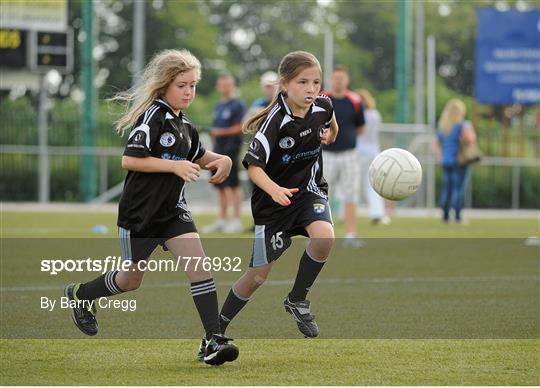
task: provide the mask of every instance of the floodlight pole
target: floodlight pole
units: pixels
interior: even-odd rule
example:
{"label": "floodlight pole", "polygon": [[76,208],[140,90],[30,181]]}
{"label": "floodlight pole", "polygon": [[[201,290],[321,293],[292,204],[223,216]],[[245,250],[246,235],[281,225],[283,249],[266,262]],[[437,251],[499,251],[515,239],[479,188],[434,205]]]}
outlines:
{"label": "floodlight pole", "polygon": [[48,147],[48,134],[47,101],[48,95],[46,77],[46,73],[42,73],[40,81],[39,101],[38,108],[38,130],[39,158],[38,191],[39,203],[48,203],[50,200],[50,173]]}
{"label": "floodlight pole", "polygon": [[331,88],[331,76],[333,69],[333,44],[334,46],[333,37],[333,33],[329,25],[327,23],[324,30],[324,81],[323,79],[324,84],[323,87],[328,90]]}
{"label": "floodlight pole", "polygon": [[424,0],[415,0],[415,20],[416,18],[415,27],[415,102],[415,123],[420,124],[425,122],[424,93]]}
{"label": "floodlight pole", "polygon": [[436,41],[434,35],[427,36],[427,101],[428,124],[431,130],[434,131],[436,124],[436,55]]}
{"label": "floodlight pole", "polygon": [[399,22],[396,37],[396,49],[395,72],[395,87],[397,92],[396,107],[396,123],[408,123],[408,111],[409,107],[407,94],[408,90],[409,56],[409,27],[408,0],[399,0],[398,16]]}
{"label": "floodlight pole", "polygon": [[[93,75],[93,61],[92,57],[93,41],[93,13],[92,0],[84,0],[82,7],[83,28],[85,35],[85,39],[81,46],[81,75],[82,85],[84,92],[84,98],[82,116],[82,129],[81,144],[84,150],[94,146],[95,114],[94,106]],[[90,202],[96,195],[96,173],[95,169],[94,156],[83,151],[81,158],[80,177],[80,189],[83,202]]]}
{"label": "floodlight pole", "polygon": [[140,77],[144,67],[145,45],[145,12],[146,0],[136,0],[134,3],[134,10],[132,39],[133,53],[133,79],[132,84],[135,85]]}
{"label": "floodlight pole", "polygon": [[[435,136],[436,120],[436,44],[435,37],[431,35],[427,37],[427,102],[428,122],[429,132]],[[435,208],[435,162],[434,151],[432,150],[428,154],[427,187],[427,208]]]}

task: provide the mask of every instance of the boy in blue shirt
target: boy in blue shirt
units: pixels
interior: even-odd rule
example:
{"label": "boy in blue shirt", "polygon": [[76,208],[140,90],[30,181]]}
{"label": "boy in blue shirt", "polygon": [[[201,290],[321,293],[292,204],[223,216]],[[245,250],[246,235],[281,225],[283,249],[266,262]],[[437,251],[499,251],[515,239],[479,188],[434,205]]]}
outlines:
{"label": "boy in blue shirt", "polygon": [[[242,134],[241,123],[246,111],[245,105],[240,99],[235,97],[235,82],[234,78],[231,74],[225,73],[218,77],[216,85],[216,89],[223,99],[215,106],[211,134],[214,145],[214,151],[219,152],[230,157],[233,163],[230,175],[224,182],[215,185],[219,191],[220,217],[217,221],[203,229],[207,233],[216,232],[237,233],[242,231],[242,225],[240,219],[240,210],[242,199],[242,192],[239,184],[238,173],[238,158],[242,143]],[[233,212],[233,220],[228,224],[227,219],[228,207],[232,204]]]}

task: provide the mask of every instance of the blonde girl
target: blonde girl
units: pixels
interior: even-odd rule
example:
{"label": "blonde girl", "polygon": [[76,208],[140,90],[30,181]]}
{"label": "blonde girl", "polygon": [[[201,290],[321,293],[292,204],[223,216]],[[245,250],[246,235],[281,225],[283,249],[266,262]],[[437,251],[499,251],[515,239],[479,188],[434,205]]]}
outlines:
{"label": "blonde girl", "polygon": [[[128,111],[116,124],[117,131],[121,135],[128,131],[127,142],[122,159],[122,167],[127,170],[123,193],[119,203],[118,222],[122,258],[132,263],[127,271],[111,271],[86,283],[69,284],[65,289],[65,296],[79,303],[72,310],[72,318],[77,327],[86,335],[97,335],[98,327],[94,301],[98,298],[135,290],[142,284],[145,266],[140,264],[145,262],[159,244],[177,257],[205,257],[195,224],[184,197],[184,188],[187,183],[195,182],[199,178],[201,168],[216,171],[209,182],[219,183],[228,176],[231,166],[230,158],[205,150],[195,128],[183,113],[190,105],[195,97],[197,84],[201,75],[200,61],[187,50],[166,50],[155,55],[145,69],[140,83],[132,89],[118,95],[113,99],[127,102]],[[191,283],[191,293],[206,334],[201,343],[198,359],[212,365],[220,364],[237,358],[238,350],[221,332],[218,315],[218,302],[215,285],[210,272],[195,267],[191,261],[186,264],[185,272]]]}

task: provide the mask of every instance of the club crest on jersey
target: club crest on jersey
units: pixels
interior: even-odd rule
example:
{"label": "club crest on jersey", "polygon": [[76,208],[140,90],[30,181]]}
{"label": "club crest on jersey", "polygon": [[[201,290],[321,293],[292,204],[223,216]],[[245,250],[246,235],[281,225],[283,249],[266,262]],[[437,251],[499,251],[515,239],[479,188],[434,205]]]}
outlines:
{"label": "club crest on jersey", "polygon": [[182,220],[186,222],[190,222],[194,220],[193,219],[191,213],[188,211],[186,211],[179,216]]}
{"label": "club crest on jersey", "polygon": [[283,138],[279,140],[279,146],[283,149],[289,149],[293,147],[295,143],[294,139],[291,137],[288,136]]}
{"label": "club crest on jersey", "polygon": [[325,209],[325,205],[321,203],[314,203],[313,206],[314,213],[319,214],[324,213]]}
{"label": "club crest on jersey", "polygon": [[166,132],[162,134],[160,138],[160,144],[164,147],[168,147],[172,146],[175,142],[176,140],[175,136],[171,133],[170,132]]}

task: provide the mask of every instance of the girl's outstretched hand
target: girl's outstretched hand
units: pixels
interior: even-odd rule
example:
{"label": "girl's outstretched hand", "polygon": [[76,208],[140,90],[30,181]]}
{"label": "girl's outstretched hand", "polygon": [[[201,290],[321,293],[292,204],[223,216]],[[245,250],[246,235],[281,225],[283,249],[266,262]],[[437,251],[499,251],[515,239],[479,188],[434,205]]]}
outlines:
{"label": "girl's outstretched hand", "polygon": [[297,188],[292,188],[290,189],[278,186],[276,189],[271,192],[271,196],[274,201],[282,206],[288,206],[292,203],[290,199],[293,195],[294,194],[298,192],[300,190]]}
{"label": "girl's outstretched hand", "polygon": [[325,128],[323,131],[321,139],[321,143],[325,145],[328,145],[334,143],[336,139],[337,135],[337,133],[330,128]]}

